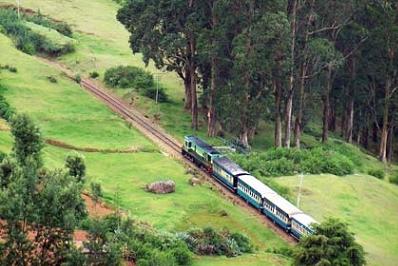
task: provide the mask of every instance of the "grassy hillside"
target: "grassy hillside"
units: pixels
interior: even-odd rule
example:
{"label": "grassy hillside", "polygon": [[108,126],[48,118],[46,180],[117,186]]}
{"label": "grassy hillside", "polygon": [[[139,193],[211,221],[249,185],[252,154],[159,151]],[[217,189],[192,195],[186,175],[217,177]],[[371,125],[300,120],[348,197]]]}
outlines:
{"label": "grassy hillside", "polygon": [[[258,253],[263,254],[268,247],[282,247],[287,244],[268,229],[256,218],[252,217],[243,209],[234,206],[208,185],[193,187],[188,184],[189,177],[181,165],[158,151],[154,144],[144,137],[73,82],[40,60],[16,50],[8,38],[0,34],[0,62],[17,68],[17,74],[4,71],[0,74],[2,86],[6,88],[1,92],[18,111],[28,113],[42,129],[44,138],[55,140],[79,147],[123,149],[131,147],[142,148],[145,152],[125,154],[85,153],[88,171],[88,182],[95,181],[101,184],[105,193],[105,200],[115,204],[115,195],[118,194],[118,204],[134,217],[152,224],[158,229],[175,231],[184,230],[190,227],[202,227],[210,225],[219,228],[227,228],[247,234],[259,249]],[[171,195],[157,196],[146,192],[142,189],[150,181],[168,178],[175,180],[177,185],[177,192]],[[61,167],[69,150],[46,146],[44,156],[47,167]],[[0,131],[0,150],[9,152],[12,140],[8,131]],[[269,253],[260,257],[269,264],[283,264],[289,261]],[[223,259],[225,263],[234,263],[235,259]],[[54,84],[47,77],[53,77],[58,81]],[[227,216],[220,214],[225,211]],[[211,257],[206,261],[212,261]]]}
{"label": "grassy hillside", "polygon": [[[305,211],[312,214],[319,221],[328,216],[338,217],[349,224],[351,229],[357,236],[358,241],[363,245],[367,254],[370,265],[395,265],[398,260],[398,239],[395,234],[398,230],[398,186],[393,185],[373,177],[365,175],[352,175],[343,177],[339,177],[331,175],[319,175],[315,176],[305,176],[302,188],[302,194],[300,207]],[[283,177],[277,179],[280,184],[286,185],[294,191],[294,197],[297,197],[299,181],[299,177]]]}

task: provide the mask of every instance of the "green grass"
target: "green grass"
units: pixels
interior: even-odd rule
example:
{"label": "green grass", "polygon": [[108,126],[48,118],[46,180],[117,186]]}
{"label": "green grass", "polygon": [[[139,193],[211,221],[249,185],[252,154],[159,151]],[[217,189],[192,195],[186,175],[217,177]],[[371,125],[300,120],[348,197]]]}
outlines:
{"label": "green grass", "polygon": [[244,255],[240,257],[231,259],[232,258],[220,257],[204,257],[199,260],[195,260],[193,266],[207,266],[209,265],[214,266],[228,266],[232,265],[237,266],[254,266],[277,265],[290,265],[286,259],[282,256],[271,254],[247,254],[249,255]]}
{"label": "green grass", "polygon": [[46,38],[46,39],[59,46],[72,45],[76,43],[77,42],[73,39],[68,37],[61,34],[55,30],[36,24],[32,22],[25,22],[25,25],[31,29],[31,30],[40,35]]}
{"label": "green grass", "polygon": [[[348,223],[350,228],[356,235],[358,242],[364,246],[370,265],[395,265],[398,260],[398,239],[395,232],[398,232],[398,186],[393,185],[373,177],[365,175],[352,175],[344,177],[339,177],[331,175],[315,175],[313,176],[305,176],[302,189],[301,208],[312,215],[319,221],[329,216],[337,217]],[[278,183],[290,187],[294,192],[294,197],[297,197],[299,177],[284,177],[277,179]]]}

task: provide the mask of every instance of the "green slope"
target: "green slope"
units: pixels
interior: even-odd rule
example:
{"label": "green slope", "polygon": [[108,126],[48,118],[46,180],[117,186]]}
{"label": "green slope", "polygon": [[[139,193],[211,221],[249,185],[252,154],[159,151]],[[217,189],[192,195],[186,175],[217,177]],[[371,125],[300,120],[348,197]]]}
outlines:
{"label": "green slope", "polygon": [[[398,240],[396,232],[398,232],[398,186],[393,185],[373,177],[365,175],[352,175],[343,177],[339,177],[331,175],[318,175],[314,176],[305,176],[302,189],[301,204],[301,208],[312,215],[319,221],[329,216],[338,217],[349,224],[350,228],[357,236],[358,241],[364,246],[370,265],[395,265],[398,260]],[[299,181],[299,177],[283,177],[277,179],[279,183],[290,187],[294,192],[294,196],[297,197]]]}

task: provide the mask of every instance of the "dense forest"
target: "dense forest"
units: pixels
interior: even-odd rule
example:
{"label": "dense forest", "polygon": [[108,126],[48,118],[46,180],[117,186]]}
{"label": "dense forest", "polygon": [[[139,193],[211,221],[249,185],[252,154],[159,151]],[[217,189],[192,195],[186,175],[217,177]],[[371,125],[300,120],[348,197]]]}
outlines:
{"label": "dense forest", "polygon": [[296,0],[281,1],[247,0],[211,0],[207,1],[152,0],[148,1],[126,1],[118,13],[118,20],[131,32],[130,43],[133,52],[142,53],[145,63],[153,61],[157,68],[176,72],[185,84],[185,109],[192,114],[192,128],[197,129],[201,115],[207,119],[208,136],[216,136],[223,130],[238,136],[241,143],[248,147],[261,120],[274,122],[275,147],[300,147],[302,134],[311,120],[319,121],[322,125],[320,140],[324,143],[328,141],[330,131],[340,135],[349,143],[356,143],[378,154],[380,161],[392,161],[394,152],[394,140],[397,136],[398,108],[398,7],[397,1],[365,0],[334,1]]}

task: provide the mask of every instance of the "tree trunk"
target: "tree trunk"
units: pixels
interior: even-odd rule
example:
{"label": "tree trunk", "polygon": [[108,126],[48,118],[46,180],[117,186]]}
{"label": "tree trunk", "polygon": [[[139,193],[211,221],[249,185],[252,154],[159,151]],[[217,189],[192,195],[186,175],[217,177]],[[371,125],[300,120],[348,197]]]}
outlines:
{"label": "tree trunk", "polygon": [[386,156],[387,148],[388,128],[389,107],[391,81],[388,79],[386,80],[385,91],[384,107],[383,118],[383,124],[381,133],[381,137],[379,149],[379,158],[382,162],[386,162],[387,157]]}
{"label": "tree trunk", "polygon": [[216,134],[216,111],[215,104],[216,84],[216,61],[214,57],[213,57],[211,61],[211,83],[209,95],[209,99],[208,120],[208,128],[207,135],[210,137],[214,137]]}
{"label": "tree trunk", "polygon": [[389,130],[387,141],[387,160],[388,162],[392,162],[394,150],[393,142],[394,132],[394,126],[392,122],[391,123]]}
{"label": "tree trunk", "polygon": [[372,128],[372,141],[375,143],[377,143],[378,139],[378,128],[376,122],[374,122]]}
{"label": "tree trunk", "polygon": [[248,139],[249,133],[249,129],[247,127],[243,127],[241,130],[241,132],[239,136],[240,141],[245,147],[249,147],[249,143]]}
{"label": "tree trunk", "polygon": [[342,112],[341,116],[340,127],[340,136],[343,137],[345,136],[346,126],[346,122],[347,118],[346,117],[346,113],[345,108]]}
{"label": "tree trunk", "polygon": [[280,82],[274,80],[273,85],[274,85],[275,105],[275,134],[274,138],[275,147],[282,147],[282,130],[281,111],[281,106],[282,88]]}
{"label": "tree trunk", "polygon": [[185,95],[184,104],[184,108],[186,111],[190,111],[192,106],[192,102],[191,87],[191,75],[190,75],[188,67],[186,67],[184,82]]}
{"label": "tree trunk", "polygon": [[337,104],[335,99],[333,99],[332,102],[330,110],[329,125],[329,130],[333,132],[337,131],[336,130],[336,106]]}
{"label": "tree trunk", "polygon": [[305,62],[301,65],[300,82],[299,100],[298,113],[295,122],[295,128],[294,132],[295,140],[295,147],[300,148],[301,137],[302,127],[302,122],[304,109],[305,91],[305,78],[307,71],[306,72],[307,66]]}
{"label": "tree trunk", "polygon": [[354,113],[354,101],[352,95],[349,100],[347,112],[347,116],[346,131],[345,138],[348,143],[352,143],[353,135],[353,131]]}
{"label": "tree trunk", "polygon": [[294,84],[295,82],[295,69],[294,64],[296,51],[295,53],[296,37],[296,30],[297,24],[296,26],[297,4],[298,6],[297,0],[293,0],[292,10],[291,17],[291,45],[290,50],[291,62],[289,82],[288,97],[286,102],[285,115],[285,133],[284,146],[290,149],[291,128],[292,112]]}
{"label": "tree trunk", "polygon": [[369,134],[369,130],[368,123],[363,129],[362,137],[362,141],[361,142],[362,146],[366,149],[368,149],[368,144]]}
{"label": "tree trunk", "polygon": [[323,97],[323,103],[324,107],[323,114],[323,125],[322,138],[322,142],[325,143],[328,141],[329,118],[330,108],[330,94],[332,86],[332,66],[328,66],[327,78],[327,82],[326,89],[325,93]]}
{"label": "tree trunk", "polygon": [[191,107],[192,125],[191,124],[192,129],[197,130],[198,128],[198,105],[197,100],[196,81],[196,76],[195,71],[192,71],[191,74],[191,100],[192,98]]}

